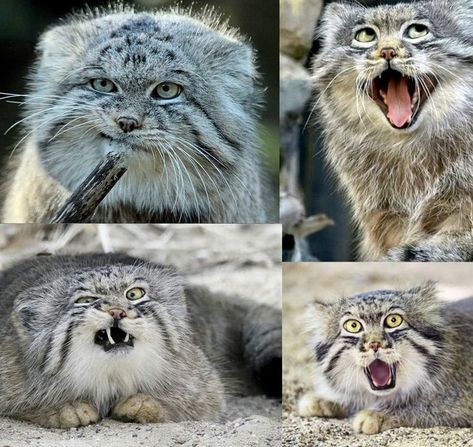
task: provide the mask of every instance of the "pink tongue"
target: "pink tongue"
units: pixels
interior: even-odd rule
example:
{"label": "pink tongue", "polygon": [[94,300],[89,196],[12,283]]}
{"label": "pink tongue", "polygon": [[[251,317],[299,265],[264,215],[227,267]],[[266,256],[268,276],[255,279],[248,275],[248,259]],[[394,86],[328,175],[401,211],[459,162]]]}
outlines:
{"label": "pink tongue", "polygon": [[402,77],[401,79],[396,79],[392,78],[388,81],[386,101],[388,106],[388,112],[387,116],[393,125],[400,128],[410,121],[412,115],[411,104],[411,98],[408,89],[408,81],[406,77]]}
{"label": "pink tongue", "polygon": [[382,361],[377,359],[370,364],[368,368],[369,368],[370,373],[373,384],[377,387],[385,386],[389,383],[391,376],[390,368],[388,364]]}

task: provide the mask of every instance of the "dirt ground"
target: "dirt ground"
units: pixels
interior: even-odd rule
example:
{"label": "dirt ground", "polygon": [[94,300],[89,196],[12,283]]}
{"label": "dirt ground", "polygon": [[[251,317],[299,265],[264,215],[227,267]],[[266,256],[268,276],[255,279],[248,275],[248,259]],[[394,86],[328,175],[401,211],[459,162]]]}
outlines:
{"label": "dirt ground", "polygon": [[[37,225],[26,226],[2,225],[0,229],[0,270],[14,261],[42,252],[65,253],[120,251],[159,262],[173,264],[193,283],[206,285],[213,290],[229,291],[280,307],[281,287],[281,228],[277,225],[175,225],[74,225],[60,229]],[[153,446],[220,447],[281,446],[280,418],[281,414],[281,403],[261,396],[229,399],[227,408],[220,421],[214,423],[192,422],[168,424],[128,424],[109,420],[105,420],[95,425],[72,430],[51,430],[6,418],[0,418],[0,447],[60,447],[102,447]]]}
{"label": "dirt ground", "polygon": [[294,406],[297,399],[303,392],[310,390],[313,377],[311,366],[311,354],[308,342],[308,333],[304,331],[305,306],[314,298],[331,300],[341,296],[388,287],[392,288],[416,285],[425,280],[436,280],[441,299],[451,300],[473,296],[473,267],[469,264],[446,264],[328,263],[310,264],[283,264],[283,344],[284,360],[283,425],[283,446],[314,447],[459,447],[473,446],[473,430],[469,428],[464,429],[441,427],[426,429],[404,428],[395,429],[373,436],[354,434],[349,420],[324,419],[320,418],[299,418],[294,411]]}

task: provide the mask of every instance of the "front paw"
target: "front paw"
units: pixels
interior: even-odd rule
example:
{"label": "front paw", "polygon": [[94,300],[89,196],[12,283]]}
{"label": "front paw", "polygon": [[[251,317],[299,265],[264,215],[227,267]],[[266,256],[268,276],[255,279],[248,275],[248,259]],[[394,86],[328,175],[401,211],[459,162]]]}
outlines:
{"label": "front paw", "polygon": [[110,417],[126,422],[150,423],[157,422],[164,422],[164,413],[160,403],[152,397],[145,394],[134,394],[136,395],[129,396],[119,401],[113,408]]}
{"label": "front paw", "polygon": [[369,434],[375,434],[399,426],[396,419],[390,416],[371,410],[362,410],[355,415],[353,422],[353,426],[356,432],[360,433]]}
{"label": "front paw", "polygon": [[297,413],[303,417],[310,417],[314,416],[321,417],[326,417],[341,418],[346,416],[345,411],[342,406],[335,402],[323,399],[312,393],[307,393],[300,399],[297,405]]}
{"label": "front paw", "polygon": [[75,401],[67,404],[58,409],[52,410],[47,410],[40,413],[34,414],[33,413],[25,415],[25,419],[48,428],[67,428],[83,426],[95,423],[100,419],[99,414],[96,408],[87,402],[83,401]]}

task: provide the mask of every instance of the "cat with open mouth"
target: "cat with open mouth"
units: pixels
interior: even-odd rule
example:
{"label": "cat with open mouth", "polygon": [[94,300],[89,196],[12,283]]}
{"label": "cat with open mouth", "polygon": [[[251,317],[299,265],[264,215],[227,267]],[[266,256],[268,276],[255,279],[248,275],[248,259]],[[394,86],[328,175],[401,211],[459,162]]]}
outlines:
{"label": "cat with open mouth", "polygon": [[461,0],[432,0],[367,7],[358,4],[332,3],[325,8],[318,34],[322,40],[321,49],[312,64],[313,82],[316,93],[313,115],[320,121],[325,138],[325,149],[329,164],[336,174],[352,208],[354,222],[360,233],[359,255],[364,260],[427,261],[471,261],[473,257],[473,137],[473,89],[473,71],[471,63],[473,59],[473,3]]}
{"label": "cat with open mouth", "polygon": [[471,427],[473,416],[473,364],[471,360],[473,353],[469,339],[473,326],[473,298],[453,303],[442,302],[437,299],[434,286],[430,283],[406,290],[381,290],[359,294],[330,304],[314,303],[310,318],[310,325],[316,370],[314,391],[303,395],[297,404],[300,416],[337,417],[353,416],[353,426],[358,433],[373,434],[400,426],[429,427],[441,425],[460,427]]}

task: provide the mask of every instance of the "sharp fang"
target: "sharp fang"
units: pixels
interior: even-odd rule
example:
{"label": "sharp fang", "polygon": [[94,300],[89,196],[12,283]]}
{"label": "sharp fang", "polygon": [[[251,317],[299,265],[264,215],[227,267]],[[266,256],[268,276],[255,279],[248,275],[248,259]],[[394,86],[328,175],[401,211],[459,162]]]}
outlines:
{"label": "sharp fang", "polygon": [[380,89],[379,92],[379,93],[383,100],[385,104],[387,104],[386,100],[387,96],[385,92]]}
{"label": "sharp fang", "polygon": [[111,329],[109,328],[106,329],[107,336],[109,341],[112,345],[116,343],[115,342],[111,336]]}
{"label": "sharp fang", "polygon": [[129,333],[127,333],[125,338],[124,341],[126,344],[129,340],[129,336],[130,337]]}

